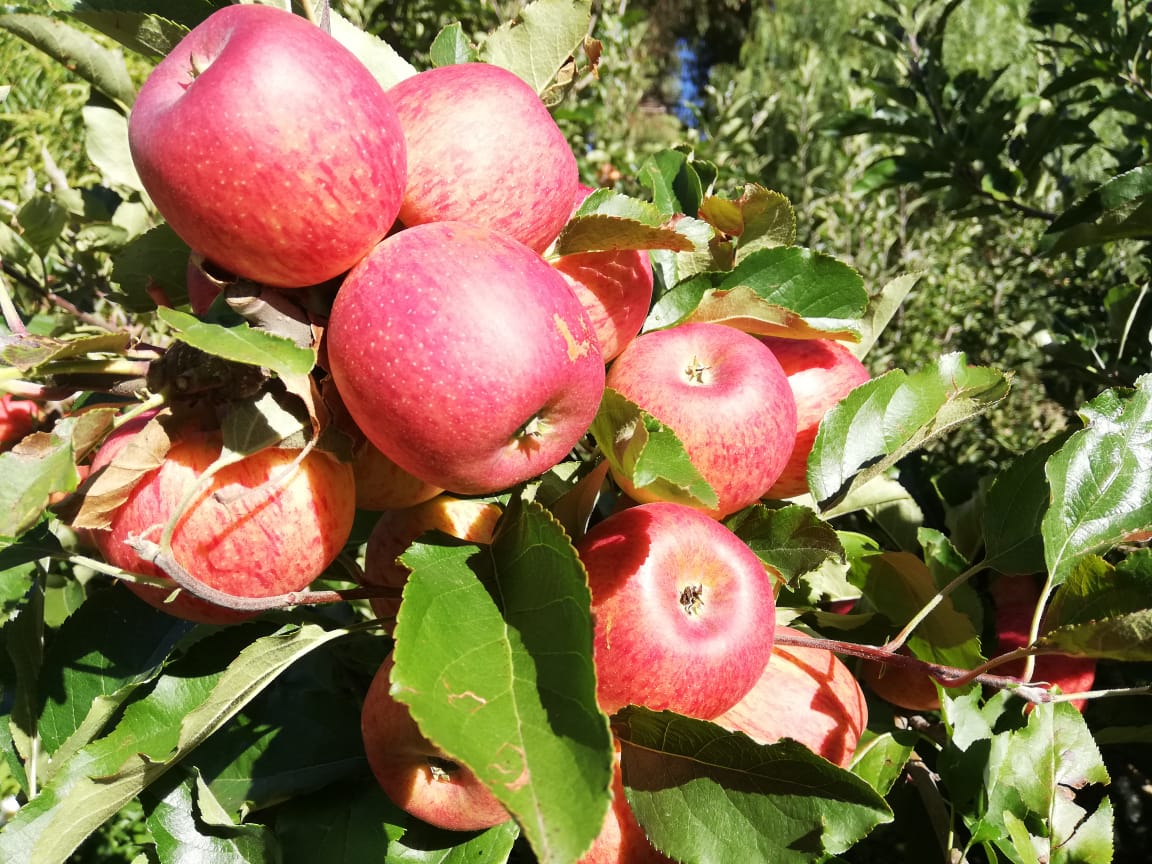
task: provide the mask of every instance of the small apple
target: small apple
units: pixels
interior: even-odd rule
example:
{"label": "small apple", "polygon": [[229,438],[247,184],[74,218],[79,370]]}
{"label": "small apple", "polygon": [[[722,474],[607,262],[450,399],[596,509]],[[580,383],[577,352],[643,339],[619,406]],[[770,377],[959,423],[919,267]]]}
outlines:
{"label": "small apple", "polygon": [[[551,261],[552,266],[563,274],[588,312],[596,333],[605,363],[614,359],[639,332],[647,316],[653,298],[653,272],[649,254],[645,249],[589,252],[566,255]],[[581,184],[578,195],[578,205],[594,190]]]}
{"label": "small apple", "polygon": [[407,227],[438,221],[464,221],[494,229],[542,253],[553,241],[569,218],[578,183],[577,163],[566,138],[535,91],[525,81],[506,69],[485,63],[464,63],[429,69],[398,83],[388,90],[408,143],[408,178],[398,218]]}
{"label": "small apple", "polygon": [[[786,737],[796,740],[831,762],[844,766],[850,762],[860,736],[867,724],[867,704],[862,690],[849,668],[829,651],[814,648],[774,644],[771,661],[754,687],[732,708],[712,721],[733,731],[741,731],[760,743],[767,744]],[[777,626],[775,634],[804,635],[793,628]]]}
{"label": "small apple", "polygon": [[[213,588],[236,597],[265,597],[301,590],[322,573],[342,549],[351,531],[354,516],[352,468],[315,449],[297,463],[298,451],[269,447],[219,471],[186,509],[172,536],[172,557],[194,577]],[[156,565],[141,559],[125,541],[137,536],[159,543],[160,532],[206,469],[221,455],[221,433],[186,424],[173,433],[173,443],[162,464],[139,479],[126,500],[112,515],[108,529],[93,531],[95,543],[107,562],[126,571],[166,579]],[[212,623],[229,623],[252,616],[181,592],[169,603],[170,590],[128,582],[127,586],[142,599],[178,617]],[[92,462],[93,478],[113,462],[149,418],[145,417],[124,425],[107,438]]]}
{"label": "small apple", "polygon": [[364,700],[361,718],[361,727],[366,756],[376,780],[392,802],[409,814],[431,825],[452,831],[478,831],[505,822],[510,818],[508,812],[470,770],[449,758],[421,733],[407,706],[395,699],[391,693],[390,675],[393,663],[390,656],[375,674]]}
{"label": "small apple", "polygon": [[43,416],[43,410],[37,402],[18,398],[10,394],[3,394],[0,398],[0,450],[6,450],[20,441],[35,430]]}
{"label": "small apple", "polygon": [[326,331],[327,353],[334,383],[355,424],[375,446],[406,471],[432,485],[460,494],[483,495],[508,488],[555,466],[585,434],[600,405],[604,384],[604,365],[588,315],[562,277],[531,249],[494,231],[461,222],[435,222],[408,228],[387,238],[347,275],[336,297]]}
{"label": "small apple", "polygon": [[766,498],[788,498],[808,492],[807,464],[821,421],[827,412],[856,387],[871,379],[868,371],[844,344],[830,340],[804,340],[762,337],[762,341],[769,347],[786,374],[797,405],[797,428],[792,455],[776,483],[769,489]]}
{"label": "small apple", "polygon": [[[387,511],[383,513],[370,534],[366,544],[363,581],[366,586],[403,588],[411,571],[397,560],[423,533],[430,531],[438,531],[458,539],[481,544],[490,544],[494,530],[502,512],[498,504],[472,499],[461,499],[448,495],[440,496],[408,508]],[[370,601],[373,610],[379,618],[391,621],[397,614],[400,602],[399,598],[374,598]]]}
{"label": "small apple", "polygon": [[365,438],[355,450],[352,463],[356,480],[356,505],[358,509],[373,511],[396,510],[411,507],[434,498],[443,491],[440,487],[430,484],[406,471],[389,458]]}
{"label": "small apple", "polygon": [[[995,616],[997,631],[997,652],[1002,654],[1027,646],[1032,619],[1040,598],[1040,587],[1031,575],[1001,576],[990,587],[995,606]],[[1062,693],[1076,693],[1091,690],[1094,684],[1097,662],[1095,658],[1053,654],[1036,655],[1031,681],[1045,682],[1058,686]],[[1017,676],[1023,674],[1025,661],[1021,660],[1003,665],[993,670],[994,674]],[[1085,699],[1070,702],[1079,710],[1083,710]]]}
{"label": "small apple", "polygon": [[652,846],[635,816],[625,796],[620,760],[621,754],[619,742],[614,739],[616,751],[613,777],[611,787],[612,801],[601,830],[588,851],[578,860],[577,864],[672,864],[672,860],[659,852]]}
{"label": "small apple", "polygon": [[333,37],[301,17],[271,6],[246,4],[220,8],[184,37],[150,74],[134,104],[129,121],[129,143],[134,164],[151,199],[175,232],[192,248],[239,276],[279,287],[300,287],[322,282],[349,269],[385,235],[396,219],[405,182],[405,141],[392,103],[368,69]]}
{"label": "small apple", "polygon": [[775,606],[773,579],[757,555],[729,529],[700,511],[678,504],[658,502],[639,505],[614,513],[590,529],[575,545],[588,574],[594,620],[594,647],[598,700],[603,710],[610,714],[629,704],[676,712],[702,719],[712,719],[732,707],[752,689],[767,665],[772,652]]}
{"label": "small apple", "polygon": [[[796,430],[796,406],[786,376],[770,350],[755,337],[723,324],[693,323],[641,334],[626,347],[608,370],[607,384],[673,430],[696,468],[717,494],[720,504],[711,514],[720,518],[758,501],[778,479],[791,453]],[[614,478],[628,496],[640,501],[653,501],[652,493],[634,486],[621,472],[613,471]]]}

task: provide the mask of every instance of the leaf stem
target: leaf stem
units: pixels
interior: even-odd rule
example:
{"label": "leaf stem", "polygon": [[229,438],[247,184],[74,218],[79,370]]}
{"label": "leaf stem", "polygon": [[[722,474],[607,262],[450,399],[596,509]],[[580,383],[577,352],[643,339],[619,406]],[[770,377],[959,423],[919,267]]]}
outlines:
{"label": "leaf stem", "polygon": [[901,629],[897,635],[883,646],[885,650],[894,652],[903,646],[912,633],[951,593],[964,584],[973,576],[984,568],[983,562],[970,567],[958,575],[936,593],[912,619]]}

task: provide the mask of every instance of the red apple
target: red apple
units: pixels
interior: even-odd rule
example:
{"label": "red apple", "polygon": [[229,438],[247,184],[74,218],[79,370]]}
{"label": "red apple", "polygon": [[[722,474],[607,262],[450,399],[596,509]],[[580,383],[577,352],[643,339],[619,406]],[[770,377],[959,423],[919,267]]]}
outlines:
{"label": "red apple", "polygon": [[399,217],[405,226],[442,221],[465,221],[495,229],[541,253],[552,243],[568,219],[577,188],[579,171],[567,140],[534,90],[513,72],[485,63],[466,63],[430,69],[401,81],[389,90],[408,143],[408,178]]}
{"label": "red apple", "polygon": [[186,286],[189,305],[194,315],[201,316],[206,314],[215,300],[222,292],[225,286],[236,277],[229,274],[225,274],[205,259],[202,254],[194,252],[190,254],[186,272]]}
{"label": "red apple", "polygon": [[395,221],[405,181],[405,142],[392,103],[367,68],[335,39],[305,19],[268,5],[231,5],[217,11],[189,33],[151,73],[134,104],[129,122],[129,143],[136,168],[156,207],[183,241],[224,268],[249,279],[281,287],[300,287],[322,282],[349,269],[383,237]]}
{"label": "red apple", "polygon": [[[460,499],[445,494],[415,506],[384,512],[370,534],[366,544],[363,581],[366,586],[403,588],[411,571],[397,560],[423,533],[435,530],[461,540],[490,545],[493,532],[502,512],[498,504],[472,499]],[[401,601],[397,598],[373,598],[370,603],[377,617],[388,620],[395,618]]]}
{"label": "red apple", "polygon": [[407,706],[395,699],[390,692],[390,675],[393,661],[389,657],[376,674],[366,695],[362,711],[361,727],[366,755],[371,769],[378,783],[391,800],[404,811],[427,823],[447,830],[462,831],[483,830],[510,819],[508,812],[470,770],[450,759],[421,733]]}
{"label": "red apple", "polygon": [[0,398],[0,450],[5,450],[20,441],[35,430],[43,415],[43,410],[37,402],[18,398],[10,394],[3,394]]}
{"label": "red apple", "polygon": [[[1033,616],[1040,598],[1040,587],[1031,575],[1018,576],[1002,576],[991,585],[998,639],[997,652],[1003,654],[1023,647],[1027,644]],[[1094,684],[1097,662],[1095,658],[1053,654],[1043,654],[1036,657],[1031,681],[1057,685],[1062,693],[1075,693],[1091,690]],[[1025,661],[1021,660],[1000,666],[992,671],[996,674],[1018,676],[1023,673]],[[1086,700],[1074,700],[1070,703],[1082,711]]]}
{"label": "red apple", "polygon": [[830,340],[800,340],[763,337],[762,341],[771,349],[788,378],[797,405],[797,428],[792,454],[780,477],[768,491],[767,498],[788,498],[808,492],[807,464],[821,421],[827,412],[856,387],[871,379],[868,370],[843,344]]}
{"label": "red apple", "polygon": [[[298,451],[270,447],[218,472],[181,518],[172,537],[172,555],[190,574],[211,587],[237,597],[266,597],[303,589],[329,566],[349,538],[354,516],[352,468],[315,449],[294,466]],[[96,545],[108,563],[136,574],[166,578],[154,564],[142,560],[125,542],[135,536],[159,542],[160,532],[192,486],[221,453],[222,441],[219,431],[203,431],[189,423],[174,434],[173,445],[161,465],[141,477],[124,503],[113,513],[109,529],[94,532]],[[251,616],[207,602],[183,592],[171,602],[165,602],[172,591],[134,583],[125,583],[139,596],[169,613],[195,621],[227,623]],[[110,435],[91,463],[94,477],[120,454],[144,423],[133,421]]]}
{"label": "red apple", "polygon": [[[653,270],[648,252],[643,250],[620,250],[588,252],[566,255],[552,261],[552,266],[563,274],[588,312],[596,333],[605,362],[613,360],[639,332],[647,316],[653,298]],[[578,195],[578,205],[594,190],[581,184]]]}
{"label": "red apple", "polygon": [[683,505],[659,502],[623,509],[594,526],[575,546],[588,574],[594,620],[594,647],[598,700],[604,711],[611,714],[630,703],[709,720],[729,709],[748,693],[766,668],[772,651],[775,608],[773,580],[757,555],[728,528],[697,510]]}
{"label": "red apple", "polygon": [[[925,673],[915,669],[867,661],[860,664],[860,680],[864,683],[878,696],[891,704],[911,712],[925,712],[938,711],[941,706],[939,694],[935,681]],[[900,653],[907,655],[911,653],[906,649],[901,649]]]}
{"label": "red apple", "polygon": [[[867,706],[863,692],[852,673],[833,653],[821,649],[774,644],[772,658],[763,674],[751,690],[736,705],[713,721],[733,731],[741,731],[760,743],[767,744],[786,737],[796,740],[831,762],[846,766],[850,762],[861,734],[867,724]],[[799,630],[777,626],[775,634],[803,635]]]}
{"label": "red apple", "polygon": [[622,780],[619,743],[615,741],[616,757],[611,787],[612,801],[601,830],[588,851],[578,860],[578,864],[671,864],[672,860],[659,852],[652,846],[638,822],[626,798]]}
{"label": "red apple", "polygon": [[[694,323],[642,334],[632,341],[612,364],[606,383],[673,430],[683,444],[693,464],[717,494],[720,503],[711,514],[721,518],[759,500],[778,479],[791,453],[796,427],[796,407],[786,376],[770,350],[757,338],[731,327],[709,323]],[[640,501],[653,501],[653,493],[633,485],[623,472],[613,471],[614,478],[628,496]]]}
{"label": "red apple", "polygon": [[356,508],[372,511],[394,510],[411,507],[434,498],[443,491],[440,487],[430,484],[406,471],[385,455],[365,438],[355,450],[353,464],[356,481]]}
{"label": "red apple", "polygon": [[507,488],[552,468],[582,438],[598,409],[604,384],[604,366],[588,316],[562,277],[530,249],[489,229],[458,222],[437,222],[406,229],[387,238],[346,277],[333,305],[326,337],[333,380],[352,418],[369,440],[403,469],[433,485],[458,493],[480,495]]}

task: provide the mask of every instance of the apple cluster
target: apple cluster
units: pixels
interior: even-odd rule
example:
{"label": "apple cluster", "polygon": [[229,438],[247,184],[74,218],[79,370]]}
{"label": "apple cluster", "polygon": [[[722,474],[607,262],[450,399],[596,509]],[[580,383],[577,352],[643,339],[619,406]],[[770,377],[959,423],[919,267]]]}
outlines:
{"label": "apple cluster", "polygon": [[[592,594],[598,701],[609,715],[630,703],[716,722],[765,742],[796,736],[833,762],[846,762],[865,723],[864,705],[853,676],[832,655],[775,646],[775,575],[721,519],[762,500],[803,494],[808,453],[823,414],[868,375],[839,343],[768,340],[719,323],[691,323],[641,334],[653,297],[653,268],[646,250],[620,249],[559,256],[550,251],[563,227],[588,195],[567,140],[532,87],[507,70],[479,62],[422,71],[385,90],[355,56],[317,26],[272,6],[240,5],[220,9],[196,28],[157,66],[139,94],[128,126],[133,159],[150,196],[171,227],[211,269],[289,293],[330,281],[339,285],[323,320],[322,365],[361,441],[350,464],[318,449],[269,448],[218,471],[222,435],[209,424],[186,422],[175,429],[162,462],[134,484],[95,542],[110,562],[155,581],[132,589],[171,612],[195,620],[227,622],[251,615],[172,591],[133,537],[169,523],[171,553],[201,584],[238,597],[263,597],[301,590],[327,568],[349,538],[356,509],[381,511],[365,553],[364,583],[374,588],[401,589],[409,575],[397,559],[420,534],[433,529],[474,543],[489,543],[503,510],[490,497],[549,471],[585,438],[608,386],[674,432],[715,498],[698,508],[671,500],[614,464],[611,474],[623,505],[574,542]],[[390,692],[387,662],[365,697],[363,732],[370,765],[389,795],[412,814],[446,828],[474,831],[509,817],[468,770],[437,751]],[[666,860],[648,846],[622,798],[618,774],[616,803],[586,860]],[[93,469],[114,465],[148,421],[142,417],[109,437]],[[371,605],[387,627],[399,612],[399,599],[381,595]]]}

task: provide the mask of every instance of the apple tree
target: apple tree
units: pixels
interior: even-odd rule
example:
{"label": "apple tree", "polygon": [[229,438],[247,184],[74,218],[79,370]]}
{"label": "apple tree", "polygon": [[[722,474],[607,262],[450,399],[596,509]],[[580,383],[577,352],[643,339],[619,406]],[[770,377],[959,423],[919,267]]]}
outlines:
{"label": "apple tree", "polygon": [[[1152,369],[1094,393],[1078,407],[1079,427],[1018,455],[940,524],[929,524],[901,478],[905,458],[998,406],[1012,388],[1013,371],[971,364],[961,352],[926,357],[915,369],[869,367],[869,351],[920,279],[914,272],[874,286],[834,253],[797,244],[797,214],[786,197],[680,146],[652,154],[635,178],[640,195],[589,186],[552,116],[577,78],[606,76],[587,0],[536,0],[487,33],[443,26],[414,63],[323,0],[301,4],[62,0],[0,13],[0,26],[86,82],[82,143],[95,174],[79,184],[49,158],[0,221],[0,441],[0,860],[292,861],[685,862],[937,860],[1098,862],[1113,860],[1113,806],[1093,708],[1148,695],[1138,676],[1096,677],[1152,659]],[[1100,242],[1141,225],[1142,173],[1127,174],[1063,217],[1056,242]]]}

